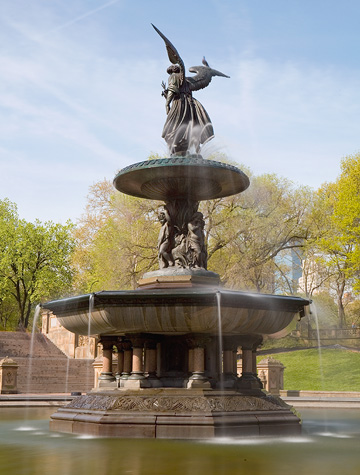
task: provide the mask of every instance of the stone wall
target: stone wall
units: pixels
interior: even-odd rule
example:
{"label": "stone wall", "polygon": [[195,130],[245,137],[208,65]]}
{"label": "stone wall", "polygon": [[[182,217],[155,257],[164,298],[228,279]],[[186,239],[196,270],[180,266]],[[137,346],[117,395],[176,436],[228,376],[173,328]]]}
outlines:
{"label": "stone wall", "polygon": [[61,393],[77,391],[84,392],[93,388],[94,382],[94,370],[92,364],[94,359],[76,359],[67,357],[58,347],[43,334],[35,334],[32,343],[32,335],[28,333],[16,332],[0,332],[0,359],[7,356],[12,359],[19,365],[18,370],[18,393]]}
{"label": "stone wall", "polygon": [[97,340],[92,337],[77,335],[67,330],[61,326],[55,315],[50,312],[45,312],[41,314],[42,324],[41,332],[50,340],[66,355],[71,358],[88,359],[95,359],[98,355],[98,349]]}

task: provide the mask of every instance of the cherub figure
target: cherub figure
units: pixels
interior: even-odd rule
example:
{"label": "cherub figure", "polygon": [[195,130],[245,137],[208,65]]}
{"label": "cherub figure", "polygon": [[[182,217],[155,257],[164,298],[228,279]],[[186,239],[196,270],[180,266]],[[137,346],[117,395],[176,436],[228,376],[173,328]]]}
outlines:
{"label": "cherub figure", "polygon": [[207,266],[206,257],[206,252],[204,240],[204,229],[205,223],[201,212],[195,212],[188,224],[187,249],[187,253],[189,256],[191,267],[198,268],[205,268],[205,270]]}
{"label": "cherub figure", "polygon": [[153,25],[152,25],[159,35],[161,36],[165,43],[169,59],[172,64],[167,70],[169,76],[167,89],[163,81],[162,85],[164,90],[162,94],[166,99],[166,110],[167,116],[162,135],[169,147],[170,153],[173,156],[179,155],[183,156],[189,153],[199,153],[200,149],[200,145],[213,138],[214,133],[211,121],[205,109],[198,100],[192,97],[192,92],[206,87],[210,83],[213,76],[230,77],[209,67],[204,57],[203,60],[203,66],[194,66],[188,69],[197,75],[190,77],[185,77],[185,68],[184,63],[176,49],[168,39]]}
{"label": "cherub figure", "polygon": [[171,221],[168,211],[165,206],[159,211],[158,218],[162,226],[159,233],[158,242],[158,253],[159,265],[160,269],[168,267],[174,266],[174,261],[173,257],[171,253],[173,245],[173,232],[172,228]]}

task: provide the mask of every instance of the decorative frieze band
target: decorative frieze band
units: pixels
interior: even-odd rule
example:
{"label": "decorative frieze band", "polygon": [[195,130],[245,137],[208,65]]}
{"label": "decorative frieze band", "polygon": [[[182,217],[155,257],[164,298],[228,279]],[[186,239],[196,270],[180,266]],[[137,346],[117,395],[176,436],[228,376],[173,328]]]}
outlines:
{"label": "decorative frieze band", "polygon": [[261,398],[253,396],[230,395],[228,396],[155,396],[138,396],[126,395],[122,396],[86,395],[74,399],[66,408],[77,409],[99,410],[103,411],[110,410],[115,410],[135,412],[174,412],[178,413],[199,412],[230,412],[253,411],[270,411],[282,409],[288,410],[288,406],[282,401],[272,397],[267,397]]}

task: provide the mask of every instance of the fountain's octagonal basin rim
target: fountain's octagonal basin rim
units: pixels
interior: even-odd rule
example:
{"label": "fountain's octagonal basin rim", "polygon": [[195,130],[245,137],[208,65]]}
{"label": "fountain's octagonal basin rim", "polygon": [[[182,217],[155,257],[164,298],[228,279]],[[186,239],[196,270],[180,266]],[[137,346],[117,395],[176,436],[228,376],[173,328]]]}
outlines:
{"label": "fountain's octagonal basin rim", "polygon": [[103,291],[51,301],[42,304],[43,308],[51,311],[58,316],[63,312],[68,313],[75,310],[89,309],[89,302],[91,295],[93,299],[93,308],[107,306],[117,306],[122,307],[135,306],[164,306],[168,307],[194,305],[217,306],[219,301],[222,308],[234,307],[235,308],[245,308],[277,310],[292,312],[301,312],[305,306],[309,305],[310,301],[300,297],[268,294],[264,294],[230,290],[218,289],[200,289],[189,288],[187,289],[149,289],[114,291]]}
{"label": "fountain's octagonal basin rim", "polygon": [[[291,323],[295,314],[302,311],[308,301],[297,297],[257,294],[224,290],[186,288],[188,289],[142,289],[135,291],[104,291],[45,303],[43,307],[52,311],[57,317],[61,325],[71,332],[82,335],[121,335],[141,333],[164,335],[181,335],[195,333],[218,335],[220,324],[223,335],[272,334],[281,331]],[[91,312],[88,311],[91,301]]]}

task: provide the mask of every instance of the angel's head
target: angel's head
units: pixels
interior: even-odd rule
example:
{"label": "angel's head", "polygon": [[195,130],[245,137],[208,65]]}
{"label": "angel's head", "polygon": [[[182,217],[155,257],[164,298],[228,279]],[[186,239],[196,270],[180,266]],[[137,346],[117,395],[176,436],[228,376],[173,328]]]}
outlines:
{"label": "angel's head", "polygon": [[172,65],[167,68],[167,72],[169,75],[175,73],[180,73],[180,66],[176,64],[174,65]]}

